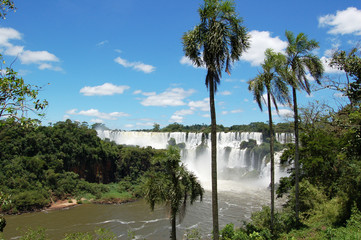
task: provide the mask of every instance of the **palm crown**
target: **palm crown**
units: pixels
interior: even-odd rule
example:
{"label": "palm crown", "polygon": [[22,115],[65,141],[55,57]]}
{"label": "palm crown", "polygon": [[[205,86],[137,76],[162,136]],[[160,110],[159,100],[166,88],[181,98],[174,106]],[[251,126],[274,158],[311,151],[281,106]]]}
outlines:
{"label": "palm crown", "polygon": [[183,43],[185,55],[191,59],[195,65],[199,67],[204,66],[207,68],[206,86],[210,87],[210,81],[214,81],[214,90],[216,91],[222,75],[223,67],[227,73],[230,73],[231,63],[238,60],[243,52],[249,47],[247,31],[241,24],[242,20],[235,11],[234,2],[228,1],[206,0],[203,6],[199,10],[201,21],[199,25],[195,26],[193,30],[191,30],[184,34],[183,39]]}

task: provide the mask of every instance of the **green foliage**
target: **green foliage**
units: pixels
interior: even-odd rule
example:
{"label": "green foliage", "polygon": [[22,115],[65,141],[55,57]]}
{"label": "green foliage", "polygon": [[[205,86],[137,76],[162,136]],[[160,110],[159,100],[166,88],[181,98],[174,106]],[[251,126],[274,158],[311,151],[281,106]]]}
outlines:
{"label": "green foliage", "polygon": [[11,0],[1,0],[0,3],[0,18],[5,19],[6,19],[6,16],[9,11],[12,11],[16,9],[13,1]]}
{"label": "green foliage", "polygon": [[[35,121],[25,117],[24,114],[29,111],[34,113],[39,116],[43,116],[42,109],[43,111],[48,104],[47,100],[41,101],[38,98],[38,93],[40,89],[39,87],[28,84],[27,85],[23,79],[18,77],[16,72],[11,68],[7,67],[6,69],[1,69],[0,76],[0,119],[7,119],[8,123],[15,121],[19,122],[27,126],[35,123]],[[14,8],[12,1],[3,0],[1,4],[0,18],[4,18],[7,10]],[[0,53],[0,61],[3,61],[2,55]]]}
{"label": "green foliage", "polygon": [[95,230],[94,233],[79,233],[67,234],[64,239],[65,240],[95,240],[93,239],[100,240],[112,240],[117,239],[114,233],[113,233],[106,229],[101,228]]}
{"label": "green foliage", "polygon": [[[101,228],[99,229],[95,229],[94,232],[89,232],[81,233],[81,232],[66,234],[66,236],[61,239],[66,240],[113,240],[117,239],[114,233],[106,229]],[[24,232],[20,238],[20,240],[51,240],[47,237],[46,230],[46,229],[39,227],[41,228],[33,229],[29,228]]]}
{"label": "green foliage", "polygon": [[240,149],[245,149],[247,148],[252,149],[257,146],[257,141],[252,139],[247,140],[249,141],[242,141],[240,145]]}
{"label": "green foliage", "polygon": [[332,57],[331,61],[329,63],[330,66],[339,70],[343,70],[345,72],[347,81],[344,88],[336,88],[345,94],[349,98],[351,103],[361,103],[361,61],[360,52],[358,48],[353,48],[348,54],[346,51],[340,50],[335,52]]}
{"label": "green foliage", "polygon": [[167,150],[162,152],[154,158],[153,158],[151,171],[147,172],[143,180],[144,198],[149,204],[152,211],[156,204],[164,204],[169,207],[172,226],[171,238],[175,240],[176,232],[176,217],[178,214],[180,222],[183,219],[188,200],[192,204],[198,197],[202,200],[204,190],[198,182],[196,176],[192,173],[188,172],[183,165],[180,164],[180,156],[178,148],[170,146]]}
{"label": "green foliage", "polygon": [[[104,195],[106,199],[114,199],[119,197],[118,201],[140,197],[141,193],[139,185],[139,179],[151,166],[150,159],[159,151],[151,148],[143,148],[118,146],[113,143],[102,141],[97,135],[95,130],[89,128],[88,124],[68,121],[53,124],[47,127],[41,126],[24,128],[19,124],[8,124],[4,120],[0,126],[0,189],[2,196],[11,196],[11,204],[6,204],[0,199],[1,212],[19,212],[35,210],[49,205],[50,200],[65,199],[70,196],[80,199],[85,196],[87,199],[100,200]],[[117,183],[115,191],[111,186],[101,184],[119,181],[127,185],[127,190],[119,191]]]}
{"label": "green foliage", "polygon": [[199,230],[200,229],[194,228],[190,229],[187,229],[185,234],[184,236],[185,240],[201,240],[202,238],[202,236]]}
{"label": "green foliage", "polygon": [[0,232],[3,232],[3,228],[4,229],[6,225],[6,221],[5,218],[1,217],[0,218]]}
{"label": "green foliage", "polygon": [[131,181],[136,181],[150,168],[151,164],[150,160],[158,151],[149,147],[145,148],[133,147],[123,147],[120,151],[119,159],[115,162],[116,166],[116,170],[115,175],[116,180],[119,181],[126,177],[129,177]]}
{"label": "green foliage", "polygon": [[40,189],[36,189],[38,190],[31,190],[18,192],[13,194],[12,197],[12,202],[13,210],[14,212],[18,211],[22,212],[27,211],[31,211],[33,210],[42,208],[50,204],[49,197],[49,195],[47,191]]}
{"label": "green foliage", "polygon": [[29,228],[20,238],[20,240],[35,240],[33,239],[42,240],[46,240],[50,239],[46,236],[46,232],[45,228],[38,227],[40,228],[36,229],[33,229]]}

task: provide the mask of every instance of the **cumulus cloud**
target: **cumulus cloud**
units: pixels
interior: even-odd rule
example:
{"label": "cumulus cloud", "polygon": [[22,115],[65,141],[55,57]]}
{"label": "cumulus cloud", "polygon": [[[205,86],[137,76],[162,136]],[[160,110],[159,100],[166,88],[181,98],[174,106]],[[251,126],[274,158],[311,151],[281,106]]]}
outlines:
{"label": "cumulus cloud", "polygon": [[20,40],[22,37],[20,33],[16,30],[12,28],[0,28],[0,46],[10,47],[14,46],[8,41],[13,40]]}
{"label": "cumulus cloud", "polygon": [[287,46],[287,42],[281,40],[278,36],[276,37],[271,37],[271,33],[267,31],[260,31],[254,30],[249,33],[250,35],[250,47],[241,57],[242,60],[250,62],[252,66],[256,66],[260,65],[264,60],[264,56],[265,57],[264,53],[267,48],[272,48],[274,51],[279,52],[283,52]]}
{"label": "cumulus cloud", "polygon": [[33,51],[27,50],[22,52],[21,52],[19,56],[20,59],[23,64],[39,63],[46,62],[58,62],[59,60],[54,54],[50,53],[47,51]]}
{"label": "cumulus cloud", "polygon": [[40,64],[38,68],[41,70],[45,70],[46,69],[56,71],[63,71],[63,69],[61,67],[52,65],[52,64],[47,63],[43,63],[41,64]]}
{"label": "cumulus cloud", "polygon": [[151,96],[156,95],[156,92],[144,92],[141,90],[137,90],[132,93],[135,95],[136,95],[140,94],[146,96]]}
{"label": "cumulus cloud", "polygon": [[159,94],[153,94],[142,100],[141,103],[144,106],[182,106],[187,104],[183,100],[196,92],[192,89],[186,90],[182,88],[171,88]]}
{"label": "cumulus cloud", "polygon": [[90,122],[97,123],[104,123],[104,120],[100,119],[91,119]]}
{"label": "cumulus cloud", "polygon": [[184,116],[187,115],[191,115],[195,112],[193,110],[189,109],[182,109],[184,110],[179,110],[174,113],[171,117],[169,121],[170,122],[175,122],[179,123],[183,122]]}
{"label": "cumulus cloud", "polygon": [[86,96],[93,96],[98,95],[102,96],[107,95],[121,94],[126,90],[130,88],[129,86],[123,85],[118,85],[118,86],[111,83],[104,83],[103,85],[91,87],[90,86],[86,86],[81,89],[80,88],[80,93],[84,94]]}
{"label": "cumulus cloud", "polygon": [[321,61],[324,67],[325,73],[333,74],[334,73],[343,73],[343,71],[336,68],[333,68],[329,66],[329,64],[331,60],[330,58],[324,56],[320,58]]}
{"label": "cumulus cloud", "polygon": [[184,119],[184,117],[179,115],[172,115],[169,121],[170,122],[182,123]]}
{"label": "cumulus cloud", "polygon": [[223,96],[230,95],[231,95],[231,92],[229,91],[224,91],[219,93],[221,94],[219,95],[225,95]]}
{"label": "cumulus cloud", "polygon": [[185,56],[184,56],[180,59],[180,63],[183,65],[191,66],[195,68],[200,68],[205,69],[205,68],[204,66],[200,67],[199,67],[193,63],[193,61],[189,58]]}
{"label": "cumulus cloud", "polygon": [[277,114],[277,111],[275,110],[272,111],[272,113],[275,117],[278,114],[279,116],[287,118],[293,118],[293,111],[289,109],[279,109],[279,111]]}
{"label": "cumulus cloud", "polygon": [[145,73],[150,73],[156,70],[154,66],[145,64],[141,62],[130,62],[122,58],[118,57],[114,59],[115,62],[123,66],[124,67],[128,68],[132,68],[138,71],[141,71]]}
{"label": "cumulus cloud", "polygon": [[94,109],[84,110],[78,111],[78,109],[72,109],[66,112],[69,115],[79,115],[86,116],[95,117],[99,119],[114,120],[116,120],[121,117],[126,117],[130,116],[129,114],[121,112],[117,112],[105,113],[98,111],[100,110]]}
{"label": "cumulus cloud", "polygon": [[188,103],[188,107],[189,106],[191,110],[198,110],[205,111],[209,111],[209,98],[206,98],[200,101],[191,101]]}
{"label": "cumulus cloud", "polygon": [[358,9],[354,7],[350,7],[345,10],[339,11],[337,11],[335,15],[331,14],[319,17],[318,22],[319,20],[319,26],[322,27],[326,27],[328,26],[332,28],[328,31],[328,33],[333,34],[350,34],[361,35],[361,24],[360,26],[361,18],[361,10]]}
{"label": "cumulus cloud", "polygon": [[17,56],[20,60],[22,64],[38,64],[40,70],[45,70],[45,69],[57,71],[63,70],[59,66],[54,66],[50,63],[58,62],[60,61],[58,57],[51,53],[47,51],[40,51],[24,50],[25,46],[14,45],[9,41],[14,40],[22,40],[22,35],[18,31],[12,28],[0,28],[0,47],[2,47],[5,55],[12,56]]}

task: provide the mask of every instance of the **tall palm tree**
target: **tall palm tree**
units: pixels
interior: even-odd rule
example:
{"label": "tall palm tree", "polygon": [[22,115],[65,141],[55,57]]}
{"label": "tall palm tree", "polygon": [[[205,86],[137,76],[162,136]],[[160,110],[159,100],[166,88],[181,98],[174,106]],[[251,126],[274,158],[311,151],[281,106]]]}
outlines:
{"label": "tall palm tree", "polygon": [[189,200],[191,204],[198,198],[202,199],[203,193],[204,191],[194,174],[186,170],[186,168],[181,164],[179,151],[177,147],[170,146],[166,152],[154,159],[152,171],[149,172],[144,181],[145,199],[150,205],[152,211],[154,210],[155,204],[161,204],[163,203],[169,208],[171,224],[171,239],[176,240],[176,217],[179,216],[179,220],[182,221],[185,214],[186,207]]}
{"label": "tall palm tree", "polygon": [[265,52],[265,59],[262,68],[263,72],[258,74],[255,78],[249,81],[249,90],[253,93],[255,101],[257,102],[262,112],[263,111],[262,104],[263,96],[266,89],[267,99],[265,102],[267,106],[268,110],[269,122],[270,148],[271,168],[271,230],[273,233],[274,225],[274,199],[275,190],[274,167],[274,139],[273,126],[271,106],[272,102],[278,113],[278,108],[277,101],[283,104],[289,101],[287,83],[283,81],[283,76],[282,71],[284,66],[286,62],[286,58],[283,54],[279,53],[275,53],[272,49],[267,49]]}
{"label": "tall palm tree", "polygon": [[312,40],[308,40],[308,36],[303,33],[300,33],[295,37],[292,31],[286,31],[285,35],[286,35],[288,43],[286,50],[288,73],[287,81],[288,81],[292,88],[294,118],[295,146],[295,155],[294,159],[295,177],[295,209],[296,221],[299,222],[299,171],[300,173],[299,164],[299,135],[298,131],[299,127],[298,118],[297,95],[297,90],[301,89],[310,94],[310,85],[307,78],[307,71],[315,80],[319,84],[324,71],[324,68],[319,57],[312,53],[313,50],[319,47],[318,41]]}
{"label": "tall palm tree", "polygon": [[212,205],[213,227],[213,236],[214,240],[219,240],[218,205],[217,182],[217,165],[216,124],[216,117],[214,96],[221,79],[223,69],[230,75],[231,64],[239,59],[241,55],[249,46],[249,37],[245,27],[241,25],[242,20],[235,11],[235,3],[232,1],[208,0],[204,0],[204,4],[199,8],[199,12],[201,23],[183,35],[182,39],[185,56],[192,60],[195,65],[199,67],[203,66],[207,68],[207,73],[205,83],[209,91],[211,122],[211,167],[212,189]]}

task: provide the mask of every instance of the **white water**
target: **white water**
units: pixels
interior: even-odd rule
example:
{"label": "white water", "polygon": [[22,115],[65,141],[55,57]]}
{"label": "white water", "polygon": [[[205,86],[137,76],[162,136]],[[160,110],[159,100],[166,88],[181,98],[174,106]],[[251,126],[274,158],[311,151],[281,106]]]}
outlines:
{"label": "white water", "polygon": [[[240,144],[244,141],[255,140],[258,146],[262,143],[262,133],[256,132],[230,132],[226,133],[220,131],[217,135],[217,164],[219,184],[219,191],[236,191],[240,192],[249,190],[253,190],[268,187],[270,180],[270,168],[265,156],[257,154],[246,149],[240,149]],[[194,172],[201,182],[205,189],[210,189],[211,169],[210,161],[211,157],[211,145],[210,134],[177,132],[149,132],[115,131],[105,130],[103,131],[98,131],[98,135],[103,139],[108,139],[122,145],[131,145],[143,147],[150,146],[157,149],[166,149],[170,140],[173,138],[176,144],[181,144],[181,159],[188,169]],[[275,177],[277,182],[281,176],[286,176],[284,169],[280,166],[279,161],[281,154],[277,153],[275,156]],[[276,140],[282,143],[292,141],[292,135],[282,133],[276,135]]]}

